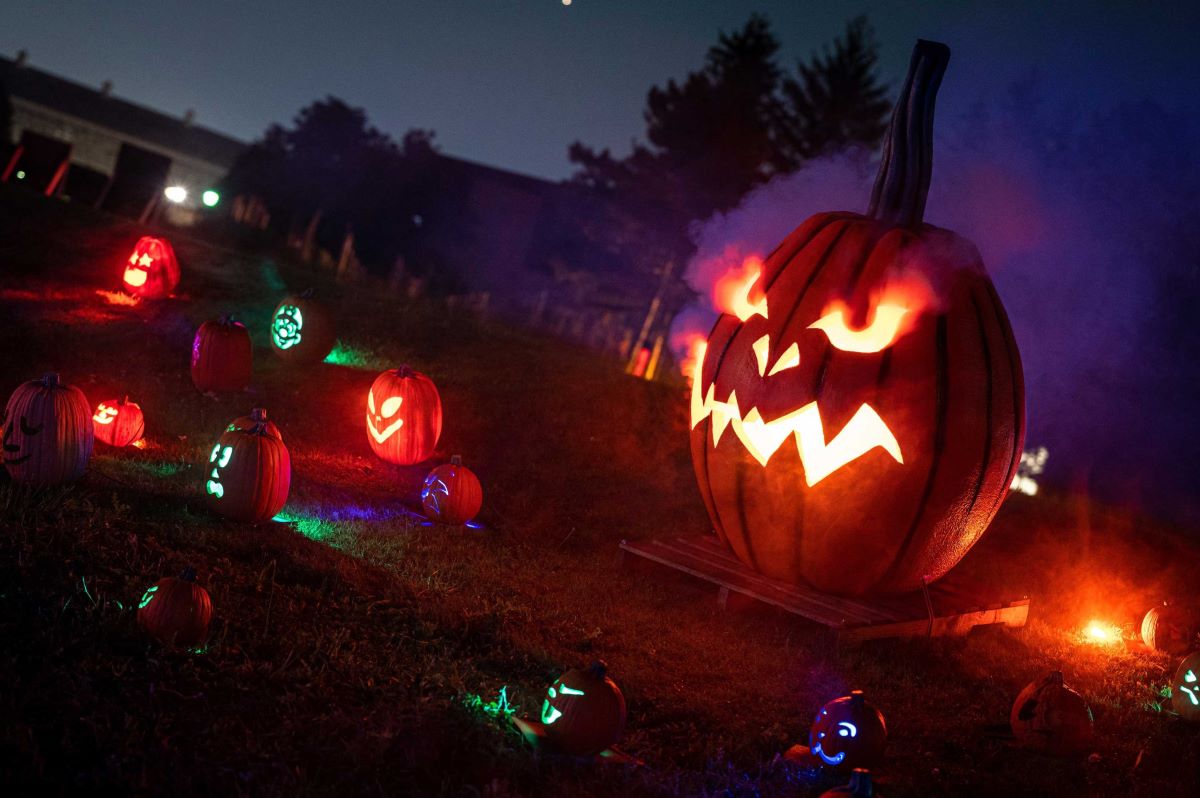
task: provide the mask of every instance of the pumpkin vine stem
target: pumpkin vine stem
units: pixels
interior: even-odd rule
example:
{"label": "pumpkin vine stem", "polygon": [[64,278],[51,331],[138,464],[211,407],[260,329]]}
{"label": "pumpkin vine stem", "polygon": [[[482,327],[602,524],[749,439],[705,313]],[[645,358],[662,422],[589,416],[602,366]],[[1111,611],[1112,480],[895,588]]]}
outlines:
{"label": "pumpkin vine stem", "polygon": [[932,174],[934,113],[936,96],[949,61],[951,51],[945,44],[919,39],[913,52],[907,77],[895,104],[889,128],[884,141],[879,170],[873,188],[868,215],[883,222],[911,229],[922,224]]}
{"label": "pumpkin vine stem", "polygon": [[195,568],[189,565],[184,568],[179,577],[182,581],[189,582],[196,582],[196,573]]}
{"label": "pumpkin vine stem", "polygon": [[606,677],[607,671],[607,665],[604,660],[594,660],[588,668],[589,675],[598,680],[602,680]]}

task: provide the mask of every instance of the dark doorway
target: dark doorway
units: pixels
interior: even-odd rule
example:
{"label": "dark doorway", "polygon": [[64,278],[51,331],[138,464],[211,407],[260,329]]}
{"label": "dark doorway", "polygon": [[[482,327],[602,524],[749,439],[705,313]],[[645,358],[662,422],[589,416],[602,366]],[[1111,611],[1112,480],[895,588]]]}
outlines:
{"label": "dark doorway", "polygon": [[169,158],[124,142],[119,152],[113,178],[103,202],[104,208],[115,213],[136,217],[141,215],[151,200],[156,199],[163,190],[171,163]]}
{"label": "dark doorway", "polygon": [[54,193],[59,187],[67,171],[72,147],[70,143],[28,131],[23,131],[20,141],[5,165],[2,176],[6,182],[25,187],[46,194]]}

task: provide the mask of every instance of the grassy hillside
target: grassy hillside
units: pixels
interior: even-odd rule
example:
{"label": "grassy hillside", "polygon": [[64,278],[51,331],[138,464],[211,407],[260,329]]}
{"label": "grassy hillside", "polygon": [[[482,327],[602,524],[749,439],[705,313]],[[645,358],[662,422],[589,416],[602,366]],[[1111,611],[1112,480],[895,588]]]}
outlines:
{"label": "grassy hillside", "polygon": [[[839,650],[825,629],[772,613],[721,613],[708,590],[664,574],[618,567],[619,539],[698,533],[708,529],[687,453],[686,398],[681,390],[633,380],[588,351],[447,311],[437,303],[398,301],[369,286],[342,287],[312,269],[172,235],[185,272],[178,296],[162,303],[131,304],[117,292],[121,262],[142,229],[22,193],[0,195],[0,391],[54,369],[95,403],[127,393],[146,410],[148,447],[116,451],[99,443],[86,477],[73,487],[35,492],[0,480],[0,777],[25,792],[113,789],[146,793],[544,795],[816,795],[841,779],[783,763],[777,755],[806,734],[817,707],[850,688],[863,688],[886,713],[892,740],[880,778],[886,795],[1192,795],[1200,791],[1200,733],[1159,709],[1172,662],[1134,647],[1099,648],[1079,642],[1079,626],[1093,615],[1132,628],[1146,607],[1193,584],[1200,559],[1176,531],[1078,495],[1014,496],[961,567],[980,580],[1033,596],[1032,623],[1023,631],[987,630],[964,639],[889,641]],[[485,500],[479,531],[426,525],[412,512],[425,469],[391,466],[372,456],[362,427],[366,392],[379,370],[407,362],[437,381],[447,417],[437,459],[460,453],[484,482]],[[536,715],[547,685],[559,672],[600,656],[629,701],[629,724],[622,747],[645,765],[586,765],[531,753],[507,724],[479,708],[502,690],[522,714]],[[280,426],[293,460],[293,489],[281,520],[254,525],[230,522],[205,509],[202,464],[224,424],[261,405]],[[1004,736],[1010,704],[1024,683],[1055,667],[1091,702],[1096,718],[1095,762],[1062,762],[1019,751]],[[193,565],[216,607],[211,638],[201,653],[163,649],[138,631],[134,608],[149,583]],[[340,317],[337,362],[299,369],[283,366],[267,349],[268,318],[284,291],[312,286],[332,300]],[[246,322],[255,338],[255,377],[247,393],[215,399],[196,392],[187,371],[192,333],[202,321],[226,312]]]}

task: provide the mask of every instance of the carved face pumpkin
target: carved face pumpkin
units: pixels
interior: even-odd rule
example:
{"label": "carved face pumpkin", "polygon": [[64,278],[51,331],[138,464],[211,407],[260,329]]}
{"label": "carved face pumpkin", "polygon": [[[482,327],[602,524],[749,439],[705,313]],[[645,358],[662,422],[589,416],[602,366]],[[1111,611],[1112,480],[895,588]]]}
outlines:
{"label": "carved face pumpkin", "polygon": [[288,296],[277,306],[272,317],[271,334],[272,350],[283,360],[296,363],[315,363],[324,359],[334,347],[335,339],[333,319],[325,306],[313,298],[311,291],[298,295]]}
{"label": "carved face pumpkin", "polygon": [[1055,671],[1025,687],[1014,702],[1010,716],[1010,724],[1018,743],[1025,747],[1058,756],[1075,756],[1085,753],[1093,735],[1093,717],[1089,706],[1080,694],[1066,686],[1061,672]]}
{"label": "carved face pumpkin", "polygon": [[[717,533],[741,560],[768,576],[841,595],[893,593],[919,588],[924,577],[938,578],[954,566],[984,532],[1006,494],[1019,460],[1024,430],[1023,385],[1019,359],[1008,321],[973,244],[920,221],[929,180],[892,183],[908,158],[928,165],[919,139],[891,139],[869,214],[825,213],[806,220],[761,264],[752,261],[723,288],[727,312],[716,321],[694,375],[691,402],[691,449],[701,493]],[[922,67],[901,98],[892,128],[932,130],[932,88],[922,82],[933,73]],[[903,118],[908,111],[930,114],[926,126]],[[940,56],[918,48],[914,65]]]}
{"label": "carved face pumpkin", "polygon": [[211,599],[207,591],[196,583],[195,570],[188,566],[178,577],[166,577],[146,590],[139,603],[137,615],[138,624],[160,642],[182,646],[195,646],[201,644],[207,636],[212,613]]}
{"label": "carved face pumpkin", "polygon": [[545,728],[547,742],[560,751],[575,756],[594,756],[615,744],[622,735],[626,719],[626,707],[623,695],[613,680],[607,677],[607,670],[604,661],[596,661],[586,669],[574,669],[561,676],[547,691],[542,710],[541,721]]}
{"label": "carved face pumpkin", "polygon": [[290,487],[290,455],[282,440],[272,432],[264,410],[258,407],[253,411],[254,425],[246,430],[230,424],[208,454],[205,470],[204,490],[209,506],[226,517],[241,521],[258,521],[274,517],[285,505]]}
{"label": "carved face pumpkin", "polygon": [[874,768],[882,759],[887,739],[886,725],[882,715],[875,707],[865,701],[862,691],[856,690],[845,696],[830,701],[820,710],[810,730],[810,751],[827,765],[848,770],[855,768]]}
{"label": "carved face pumpkin", "polygon": [[427,475],[422,488],[421,497],[424,514],[431,520],[453,525],[467,524],[479,512],[482,502],[482,489],[477,476],[462,464],[461,456],[456,455],[451,458],[451,463],[438,466]]}
{"label": "carved face pumpkin", "polygon": [[1172,709],[1184,719],[1194,722],[1200,721],[1200,651],[1192,653],[1183,659],[1175,671],[1172,683]]}
{"label": "carved face pumpkin", "polygon": [[366,424],[368,441],[373,451],[384,460],[401,465],[411,465],[432,457],[442,426],[442,408],[436,386],[428,377],[406,366],[381,373],[374,382],[367,396]]}
{"label": "carved face pumpkin", "polygon": [[47,373],[43,378],[25,383],[16,389],[6,403],[0,422],[2,429],[3,463],[14,481],[39,486],[50,486],[77,479],[83,474],[93,449],[94,433],[89,402],[80,389],[60,383],[57,373]]}
{"label": "carved face pumpkin", "polygon": [[169,296],[174,290],[180,280],[180,269],[172,247],[167,240],[144,235],[138,242],[123,268],[122,285],[128,293],[146,299],[160,299]]}
{"label": "carved face pumpkin", "polygon": [[125,447],[142,439],[144,432],[144,415],[139,405],[129,401],[127,396],[119,400],[111,399],[98,405],[92,417],[96,439],[111,446]]}

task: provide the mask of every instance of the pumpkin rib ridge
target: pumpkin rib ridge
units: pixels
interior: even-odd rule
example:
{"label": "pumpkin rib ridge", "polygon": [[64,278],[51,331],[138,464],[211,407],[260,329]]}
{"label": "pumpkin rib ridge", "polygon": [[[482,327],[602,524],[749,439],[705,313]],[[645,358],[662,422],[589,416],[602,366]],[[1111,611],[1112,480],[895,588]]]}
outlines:
{"label": "pumpkin rib ridge", "polygon": [[994,285],[988,280],[986,286],[994,315],[1001,331],[1013,384],[1014,428],[1013,432],[1009,467],[991,512],[993,518],[1006,497],[1007,486],[1011,484],[1017,472],[1024,443],[1026,419],[1025,414],[1023,371],[1018,357],[1013,357],[1016,350],[1015,337]]}
{"label": "pumpkin rib ridge", "polygon": [[740,458],[737,462],[734,469],[735,477],[737,514],[744,547],[751,566],[755,570],[761,572],[751,539],[750,535],[746,533],[750,526],[746,515],[744,485],[744,478],[745,462],[744,458]]}
{"label": "pumpkin rib ridge", "polygon": [[972,292],[971,301],[975,314],[982,347],[987,382],[985,392],[987,409],[982,464],[967,512],[968,519],[973,513],[977,502],[980,498],[992,458],[992,444],[994,419],[992,409],[994,394],[993,363],[991,351],[980,305],[974,291]]}

